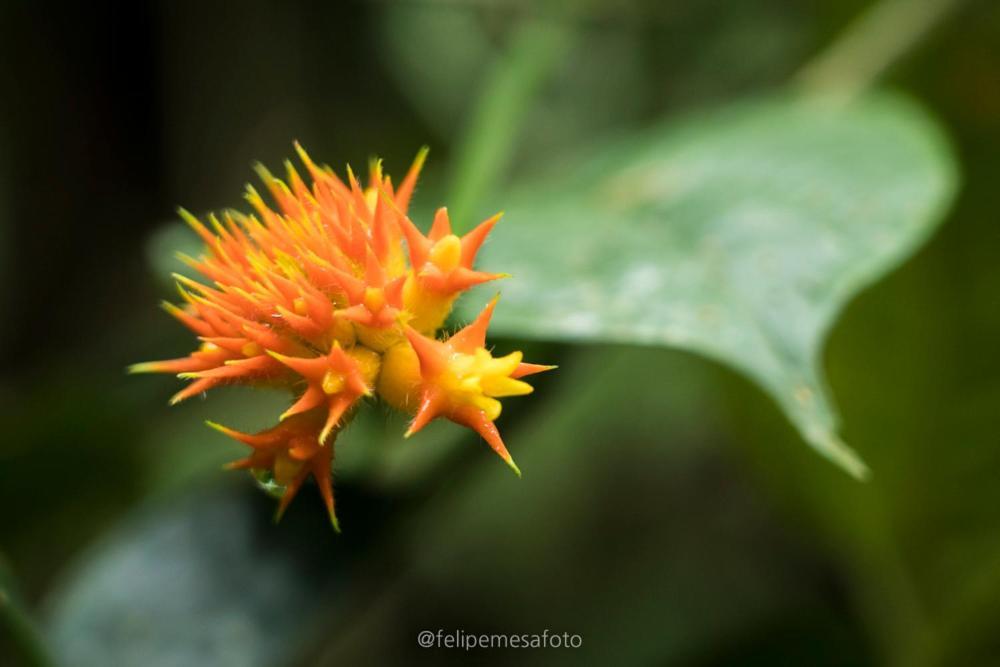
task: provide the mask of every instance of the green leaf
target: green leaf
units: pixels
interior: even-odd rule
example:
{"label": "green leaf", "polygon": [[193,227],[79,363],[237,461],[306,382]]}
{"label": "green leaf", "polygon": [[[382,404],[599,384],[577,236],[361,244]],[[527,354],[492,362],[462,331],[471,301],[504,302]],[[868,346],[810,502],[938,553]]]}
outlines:
{"label": "green leaf", "polygon": [[[839,310],[859,291],[908,257],[938,224],[956,186],[955,166],[941,133],[918,107],[896,96],[878,95],[841,108],[789,97],[765,99],[660,125],[583,157],[559,174],[511,196],[504,221],[482,252],[481,267],[511,273],[494,320],[494,333],[550,339],[670,345],[694,351],[738,369],[766,388],[813,448],[859,478],[867,474],[865,463],[838,437],[836,413],[824,384],[821,363],[822,343]],[[469,299],[461,315],[471,316],[482,299]]]}
{"label": "green leaf", "polygon": [[146,246],[146,253],[154,276],[165,285],[174,287],[174,273],[197,278],[197,274],[179,258],[181,254],[193,257],[200,257],[204,251],[204,244],[194,231],[185,224],[177,222],[168,222],[159,227],[150,237]]}
{"label": "green leaf", "polygon": [[173,667],[177,665],[261,665],[296,664],[295,655],[331,615],[348,582],[349,558],[339,545],[316,497],[275,526],[272,521],[273,503],[242,480],[227,485],[192,491],[180,497],[148,504],[84,555],[50,598],[51,615],[46,631],[58,664],[87,666],[134,665]]}

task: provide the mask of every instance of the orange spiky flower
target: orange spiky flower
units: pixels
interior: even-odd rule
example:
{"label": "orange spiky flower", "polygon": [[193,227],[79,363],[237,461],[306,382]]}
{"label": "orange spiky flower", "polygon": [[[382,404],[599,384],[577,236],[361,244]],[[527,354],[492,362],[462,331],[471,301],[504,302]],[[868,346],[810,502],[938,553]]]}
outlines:
{"label": "orange spiky flower", "polygon": [[284,182],[259,165],[257,171],[276,205],[270,207],[251,185],[244,196],[255,211],[249,215],[234,211],[208,215],[208,226],[182,208],[179,213],[206,244],[201,258],[181,257],[206,280],[202,282],[176,275],[182,305],[164,304],[166,311],[198,336],[200,347],[183,358],[132,365],[130,371],[172,373],[192,382],[171,399],[172,404],[225,384],[287,387],[294,399],[275,427],[250,435],[209,422],[210,426],[252,448],[252,454],[228,467],[269,473],[284,490],[278,509],[279,518],[307,478],[314,477],[337,531],[331,475],[335,440],[362,399],[373,396],[414,416],[407,437],[439,416],[473,429],[520,475],[494,423],[501,410],[499,398],[530,393],[532,388],[520,378],[554,367],[522,363],[520,351],[496,358],[486,348],[486,331],[498,299],[494,298],[475,321],[448,338],[437,337],[458,295],[470,287],[505,276],[474,269],[477,252],[501,216],[496,214],[461,237],[453,233],[446,208],[439,208],[426,236],[406,215],[427,151],[421,150],[397,190],[377,160],[371,163],[367,187],[363,187],[348,167],[346,184],[329,167],[316,165],[297,142],[294,146],[307,172],[308,183],[288,161]]}

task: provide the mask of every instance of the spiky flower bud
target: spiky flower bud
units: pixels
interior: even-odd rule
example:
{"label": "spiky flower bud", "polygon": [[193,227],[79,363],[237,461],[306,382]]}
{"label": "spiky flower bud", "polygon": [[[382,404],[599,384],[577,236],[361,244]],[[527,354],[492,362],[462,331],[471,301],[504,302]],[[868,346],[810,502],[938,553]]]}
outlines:
{"label": "spiky flower bud", "polygon": [[520,475],[494,424],[501,411],[499,398],[530,393],[533,388],[519,378],[554,367],[522,363],[519,351],[496,359],[486,347],[486,331],[496,302],[494,298],[475,321],[448,338],[437,338],[458,295],[473,286],[505,276],[476,270],[473,265],[480,247],[500,217],[499,213],[460,237],[453,233],[446,208],[439,209],[426,236],[406,213],[427,151],[422,149],[397,190],[377,161],[371,164],[367,188],[362,186],[348,167],[346,184],[330,168],[317,166],[298,144],[294,145],[311,181],[308,185],[289,161],[284,182],[258,166],[259,174],[276,205],[273,209],[251,185],[245,196],[255,212],[249,215],[233,211],[207,216],[208,225],[182,209],[180,215],[206,243],[201,258],[181,258],[206,279],[202,282],[175,275],[183,305],[165,304],[165,310],[198,336],[200,346],[184,358],[133,365],[130,371],[173,373],[191,383],[171,399],[172,404],[222,385],[281,386],[291,391],[292,401],[275,426],[257,434],[246,434],[209,422],[211,426],[252,448],[252,454],[228,467],[268,473],[285,489],[279,505],[279,517],[308,477],[314,477],[336,529],[331,473],[336,436],[365,398],[377,398],[414,416],[407,437],[439,416],[473,429]]}

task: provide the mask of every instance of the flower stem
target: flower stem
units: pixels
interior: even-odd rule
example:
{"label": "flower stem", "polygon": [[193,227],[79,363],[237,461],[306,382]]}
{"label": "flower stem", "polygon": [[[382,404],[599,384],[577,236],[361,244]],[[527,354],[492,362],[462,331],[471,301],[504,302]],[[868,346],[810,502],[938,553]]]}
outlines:
{"label": "flower stem", "polygon": [[33,667],[47,667],[53,664],[43,643],[41,635],[34,622],[15,597],[4,579],[9,577],[0,577],[0,633],[7,635],[12,643],[14,649],[25,665],[29,665]]}
{"label": "flower stem", "polygon": [[525,118],[532,107],[533,98],[573,43],[573,30],[557,17],[532,16],[526,19],[515,28],[506,52],[499,56],[487,78],[473,108],[454,161],[449,196],[451,217],[458,233],[468,229],[476,222],[471,219],[482,200],[498,183],[513,154]]}
{"label": "flower stem", "polygon": [[928,33],[961,4],[964,0],[882,0],[875,3],[849,25],[830,46],[805,65],[795,76],[795,81],[804,92],[832,95],[845,102],[855,97],[869,87],[897,61],[916,46]]}

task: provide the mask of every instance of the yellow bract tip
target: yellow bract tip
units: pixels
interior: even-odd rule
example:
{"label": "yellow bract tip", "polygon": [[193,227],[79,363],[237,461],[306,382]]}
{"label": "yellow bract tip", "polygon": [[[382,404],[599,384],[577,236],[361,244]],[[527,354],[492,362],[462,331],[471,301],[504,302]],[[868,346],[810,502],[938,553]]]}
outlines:
{"label": "yellow bract tip", "polygon": [[263,163],[258,161],[253,163],[252,167],[259,177],[265,184],[269,184],[275,181],[275,178]]}
{"label": "yellow bract tip", "polygon": [[507,464],[514,472],[518,478],[522,478],[522,474],[519,468],[512,458],[508,456],[508,457],[504,459]]}
{"label": "yellow bract tip", "polygon": [[182,207],[177,207],[177,213],[188,225],[197,230],[199,228],[203,228],[203,224],[198,220],[199,219],[186,209]]}
{"label": "yellow bract tip", "polygon": [[427,145],[423,145],[417,152],[417,153],[412,164],[411,169],[422,169],[430,150],[430,147]]}
{"label": "yellow bract tip", "polygon": [[209,420],[204,420],[204,424],[216,431],[227,434],[228,428],[216,422]]}

